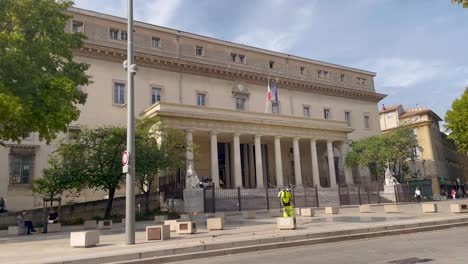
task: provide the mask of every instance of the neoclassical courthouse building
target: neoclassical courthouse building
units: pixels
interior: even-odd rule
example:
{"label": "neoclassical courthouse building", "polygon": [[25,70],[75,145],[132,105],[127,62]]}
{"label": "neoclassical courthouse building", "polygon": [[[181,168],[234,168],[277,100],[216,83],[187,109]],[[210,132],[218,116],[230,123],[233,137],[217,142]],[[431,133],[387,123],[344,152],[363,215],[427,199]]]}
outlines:
{"label": "neoclassical courthouse building", "polygon": [[[378,102],[386,96],[376,92],[374,86],[374,72],[303,58],[139,22],[135,22],[135,62],[140,68],[135,77],[135,111],[138,116],[159,116],[166,125],[186,131],[187,137],[197,147],[195,152],[187,155],[200,178],[211,178],[216,186],[251,188],[281,186],[289,184],[328,187],[334,187],[338,184],[365,181],[369,176],[361,170],[344,168],[343,161],[351,141],[380,133]],[[72,17],[65,30],[69,32],[82,32],[87,35],[84,47],[75,52],[76,60],[90,64],[89,74],[92,78],[93,84],[82,88],[88,95],[88,100],[81,110],[81,118],[69,126],[71,134],[83,127],[90,128],[105,125],[126,125],[126,72],[121,65],[126,58],[126,19],[71,7],[69,12]],[[5,197],[10,209],[21,209],[40,205],[40,199],[32,193],[31,180],[41,176],[41,172],[47,165],[48,156],[56,147],[40,141],[34,132],[19,145],[14,143],[0,149],[0,197]],[[267,85],[269,80],[272,88],[277,80],[277,97],[267,104]],[[79,198],[85,200],[103,198],[104,194],[89,191]]]}

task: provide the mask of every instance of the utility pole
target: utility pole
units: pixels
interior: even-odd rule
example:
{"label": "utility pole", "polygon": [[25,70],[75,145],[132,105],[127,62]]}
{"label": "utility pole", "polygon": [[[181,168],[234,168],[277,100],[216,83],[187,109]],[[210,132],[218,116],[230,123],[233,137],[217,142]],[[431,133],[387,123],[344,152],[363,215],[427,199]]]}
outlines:
{"label": "utility pole", "polygon": [[123,67],[127,72],[128,93],[127,114],[127,153],[129,160],[128,167],[124,171],[126,174],[126,205],[125,224],[126,244],[129,245],[135,244],[135,167],[135,137],[134,102],[134,76],[139,68],[134,64],[133,35],[133,0],[128,0],[128,21],[127,38],[128,40],[127,59],[124,63]]}

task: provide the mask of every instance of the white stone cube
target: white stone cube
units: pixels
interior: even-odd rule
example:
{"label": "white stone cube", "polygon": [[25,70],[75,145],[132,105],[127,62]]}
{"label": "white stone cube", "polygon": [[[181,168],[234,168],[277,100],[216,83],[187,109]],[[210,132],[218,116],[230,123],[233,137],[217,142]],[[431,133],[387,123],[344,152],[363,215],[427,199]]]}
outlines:
{"label": "white stone cube", "polygon": [[179,234],[192,234],[196,233],[197,229],[196,224],[195,222],[187,221],[183,222],[177,222],[177,228],[176,233]]}
{"label": "white stone cube", "polygon": [[451,204],[450,207],[451,212],[454,213],[464,213],[468,212],[468,205],[466,204]]}
{"label": "white stone cube", "polygon": [[88,230],[90,231],[72,232],[70,234],[70,246],[73,247],[86,247],[84,248],[96,246],[99,242],[100,238],[100,232],[97,230]]}
{"label": "white stone cube", "polygon": [[147,241],[154,240],[166,240],[170,239],[170,226],[168,225],[159,225],[155,226],[147,226],[146,229],[146,239]]}
{"label": "white stone cube", "polygon": [[177,220],[165,220],[164,223],[164,225],[169,225],[170,227],[170,231],[172,232],[176,232],[177,230]]}
{"label": "white stone cube", "polygon": [[9,226],[8,229],[8,235],[21,235],[26,233],[26,229],[25,227],[15,226]]}
{"label": "white stone cube", "polygon": [[112,229],[112,220],[101,220],[103,221],[98,221],[98,229]]}
{"label": "white stone cube", "polygon": [[438,209],[437,208],[437,204],[433,203],[423,203],[422,205],[422,209],[423,213],[437,213]]}
{"label": "white stone cube", "polygon": [[389,205],[384,205],[384,212],[387,213],[398,213],[400,212],[399,207],[399,206],[395,204],[391,204]]}
{"label": "white stone cube", "polygon": [[278,217],[277,220],[277,226],[279,230],[292,230],[296,228],[296,218],[294,217]]}
{"label": "white stone cube", "polygon": [[301,213],[300,215],[304,217],[313,217],[315,213],[315,211],[311,208],[301,208]]}
{"label": "white stone cube", "polygon": [[367,204],[362,204],[364,205],[360,205],[359,208],[359,212],[362,213],[370,213],[372,212],[371,205]]}
{"label": "white stone cube", "polygon": [[325,214],[338,214],[339,212],[339,207],[326,207],[325,210]]}
{"label": "white stone cube", "polygon": [[301,216],[301,208],[294,208],[294,215]]}
{"label": "white stone cube", "polygon": [[220,217],[218,218],[208,218],[207,221],[207,229],[210,230],[222,230],[224,227],[224,218]]}
{"label": "white stone cube", "polygon": [[47,224],[47,232],[61,232],[61,223],[53,223],[51,224]]}

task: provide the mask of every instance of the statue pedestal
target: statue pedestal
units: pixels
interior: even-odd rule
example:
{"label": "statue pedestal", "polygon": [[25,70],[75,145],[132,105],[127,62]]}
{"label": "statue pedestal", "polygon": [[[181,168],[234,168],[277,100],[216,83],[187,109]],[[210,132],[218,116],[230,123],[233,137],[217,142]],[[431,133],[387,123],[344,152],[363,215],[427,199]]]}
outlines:
{"label": "statue pedestal", "polygon": [[384,185],[384,190],[381,194],[380,192],[380,196],[386,199],[394,202],[396,199],[395,194],[395,190],[394,185]]}
{"label": "statue pedestal", "polygon": [[384,193],[395,193],[395,190],[394,185],[384,185]]}

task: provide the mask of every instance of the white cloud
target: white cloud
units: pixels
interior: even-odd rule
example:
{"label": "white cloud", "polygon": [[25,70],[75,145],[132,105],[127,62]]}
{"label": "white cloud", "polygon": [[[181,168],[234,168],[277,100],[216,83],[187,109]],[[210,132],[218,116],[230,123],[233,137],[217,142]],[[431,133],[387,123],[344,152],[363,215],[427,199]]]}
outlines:
{"label": "white cloud", "polygon": [[181,0],[156,0],[152,1],[145,1],[144,7],[138,9],[140,19],[146,22],[157,25],[169,27],[174,27],[173,20],[182,2]]}

